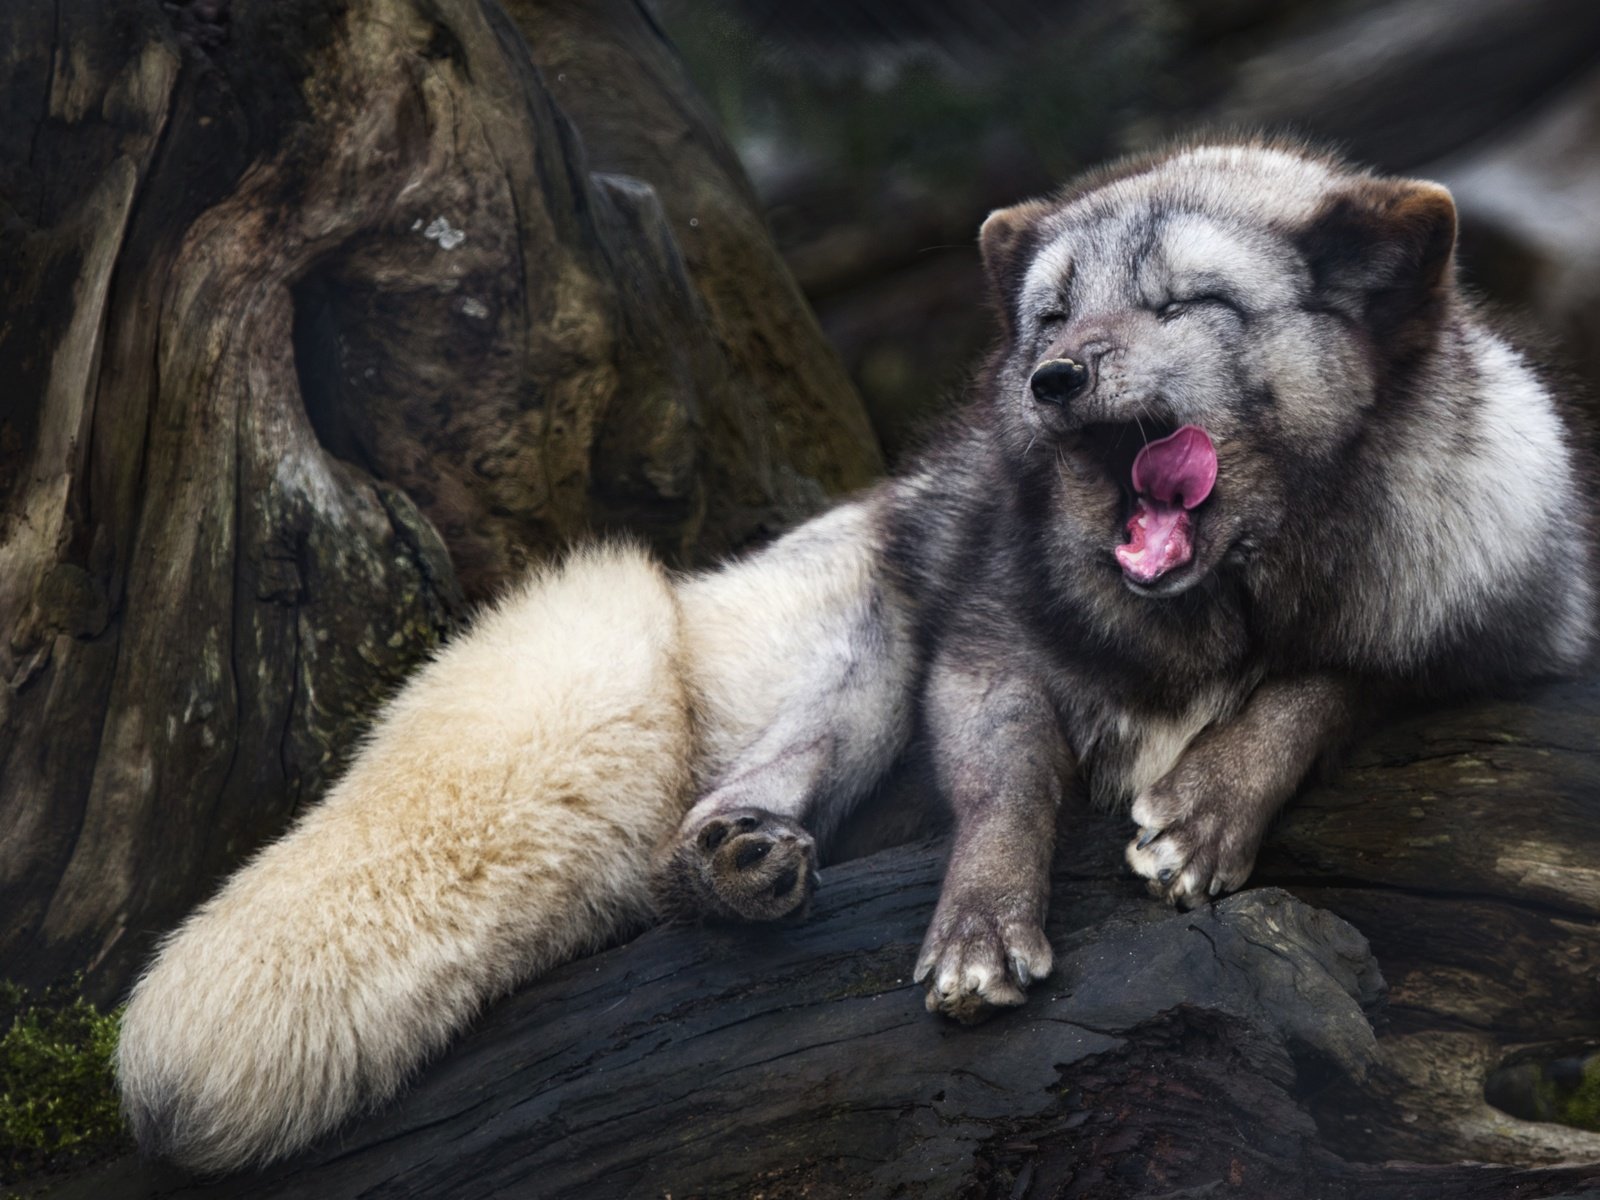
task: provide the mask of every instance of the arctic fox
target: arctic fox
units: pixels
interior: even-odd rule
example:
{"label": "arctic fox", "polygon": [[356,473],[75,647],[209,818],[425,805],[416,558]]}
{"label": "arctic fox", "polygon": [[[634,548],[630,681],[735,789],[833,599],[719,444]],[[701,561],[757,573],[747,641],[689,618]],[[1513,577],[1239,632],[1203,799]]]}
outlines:
{"label": "arctic fox", "polygon": [[223,1170],[285,1154],[391,1093],[492,995],[662,913],[766,921],[802,911],[816,885],[817,847],[904,752],[921,753],[954,817],[950,864],[915,972],[931,1010],[964,1020],[1013,1004],[1053,965],[1042,924],[1059,796],[1077,778],[1105,802],[1132,802],[1128,861],[1159,896],[1189,906],[1245,883],[1267,822],[1360,706],[1376,695],[1462,693],[1576,668],[1591,642],[1594,561],[1586,468],[1547,383],[1462,298],[1454,280],[1455,207],[1440,185],[1371,175],[1295,145],[1257,140],[1186,145],[1103,169],[1050,198],[993,213],[979,236],[1002,332],[968,409],[910,469],[724,570],[676,581],[627,547],[587,551],[513,592],[422,671],[385,711],[341,784],[173,933],[131,996],[117,1060],[127,1113],[144,1147],[200,1169]]}

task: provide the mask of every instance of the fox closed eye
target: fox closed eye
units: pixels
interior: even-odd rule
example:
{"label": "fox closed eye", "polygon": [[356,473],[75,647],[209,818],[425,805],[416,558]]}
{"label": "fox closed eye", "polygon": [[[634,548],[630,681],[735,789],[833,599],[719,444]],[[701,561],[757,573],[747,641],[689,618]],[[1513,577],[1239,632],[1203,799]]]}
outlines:
{"label": "fox closed eye", "polygon": [[1206,293],[1190,297],[1169,299],[1157,309],[1157,315],[1163,321],[1172,319],[1201,308],[1212,307],[1226,310],[1236,315],[1243,316],[1242,310],[1233,300],[1219,293]]}

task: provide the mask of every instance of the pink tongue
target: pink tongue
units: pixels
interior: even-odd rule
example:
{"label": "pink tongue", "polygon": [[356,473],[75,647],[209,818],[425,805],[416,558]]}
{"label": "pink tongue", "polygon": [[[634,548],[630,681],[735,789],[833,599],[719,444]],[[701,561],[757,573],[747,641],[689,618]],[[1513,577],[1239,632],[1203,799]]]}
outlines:
{"label": "pink tongue", "polygon": [[1208,435],[1199,427],[1187,424],[1168,437],[1146,444],[1134,460],[1132,468],[1132,484],[1137,495],[1167,504],[1178,503],[1185,509],[1192,509],[1205,500],[1213,488],[1217,473],[1217,461],[1214,447]]}
{"label": "pink tongue", "polygon": [[1205,500],[1213,488],[1218,471],[1214,447],[1204,430],[1192,425],[1182,427],[1172,435],[1144,446],[1132,466],[1132,483],[1138,498],[1126,528],[1130,541],[1114,550],[1126,576],[1141,584],[1152,583],[1175,568],[1189,562],[1193,555],[1192,522],[1187,512]]}

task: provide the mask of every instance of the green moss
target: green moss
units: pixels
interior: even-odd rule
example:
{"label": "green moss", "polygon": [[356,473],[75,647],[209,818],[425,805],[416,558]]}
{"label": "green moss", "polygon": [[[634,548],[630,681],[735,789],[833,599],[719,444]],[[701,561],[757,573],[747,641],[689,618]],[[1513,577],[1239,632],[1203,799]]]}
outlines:
{"label": "green moss", "polygon": [[1595,1055],[1585,1063],[1581,1079],[1577,1086],[1562,1103],[1560,1120],[1566,1124],[1593,1131],[1600,1132],[1600,1055]]}
{"label": "green moss", "polygon": [[109,1156],[129,1144],[119,1112],[111,1064],[121,1010],[102,1013],[81,996],[79,980],[31,995],[12,983],[0,982],[0,1108],[0,1183],[14,1183],[25,1177],[75,1167]]}
{"label": "green moss", "polygon": [[1486,1082],[1485,1095],[1490,1104],[1514,1116],[1527,1120],[1553,1122],[1600,1133],[1600,1053],[1588,1045],[1574,1052],[1571,1046],[1558,1048],[1553,1057],[1545,1058],[1524,1055],[1491,1072]]}

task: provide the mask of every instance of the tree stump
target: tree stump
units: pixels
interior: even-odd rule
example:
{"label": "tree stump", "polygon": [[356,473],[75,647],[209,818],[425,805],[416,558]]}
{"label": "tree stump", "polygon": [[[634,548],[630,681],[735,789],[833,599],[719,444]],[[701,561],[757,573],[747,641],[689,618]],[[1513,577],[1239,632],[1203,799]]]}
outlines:
{"label": "tree stump", "polygon": [[[523,2],[516,10],[534,44],[559,57],[560,89],[581,113],[595,107],[602,171],[553,98],[517,26],[491,0],[189,0],[167,3],[9,5],[0,17],[8,125],[0,135],[0,379],[0,830],[0,975],[36,984],[85,967],[96,995],[113,997],[158,934],[328,783],[376,702],[453,627],[468,604],[591,531],[632,530],[674,563],[697,562],[793,523],[881,467],[863,411],[768,240],[733,156],[703,119],[642,7],[623,2],[606,10],[610,41],[567,35],[578,6]],[[665,141],[653,158],[633,144],[652,131]]]}

